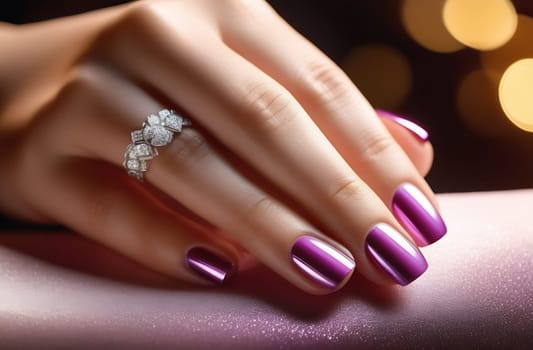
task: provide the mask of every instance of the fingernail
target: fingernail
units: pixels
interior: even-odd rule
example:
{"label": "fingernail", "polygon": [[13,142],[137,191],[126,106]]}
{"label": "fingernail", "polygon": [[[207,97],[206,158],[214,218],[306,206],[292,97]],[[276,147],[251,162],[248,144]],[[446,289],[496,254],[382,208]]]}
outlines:
{"label": "fingernail", "polygon": [[397,115],[387,111],[378,109],[376,111],[378,115],[382,117],[390,120],[400,125],[409,131],[413,134],[422,142],[426,142],[429,138],[429,134],[423,127],[416,123],[402,116]]}
{"label": "fingernail", "polygon": [[377,224],[369,233],[366,239],[365,247],[367,254],[370,258],[375,263],[398,284],[404,286],[412,282],[426,271],[428,265],[422,253],[411,243],[392,227],[386,224]]}
{"label": "fingernail", "polygon": [[423,193],[410,183],[406,183],[398,187],[393,197],[392,204],[392,210],[396,218],[412,237],[419,246],[426,246],[440,239],[447,231],[446,225],[440,215]]}
{"label": "fingernail", "polygon": [[353,270],[355,266],[354,260],[329,244],[312,236],[300,236],[294,243],[291,250],[291,256],[294,263],[313,280],[319,284],[329,289],[335,289]]}
{"label": "fingernail", "polygon": [[194,247],[189,250],[186,255],[186,263],[189,268],[200,276],[216,284],[221,284],[227,280],[230,274],[234,271],[234,267],[232,263],[201,247]]}

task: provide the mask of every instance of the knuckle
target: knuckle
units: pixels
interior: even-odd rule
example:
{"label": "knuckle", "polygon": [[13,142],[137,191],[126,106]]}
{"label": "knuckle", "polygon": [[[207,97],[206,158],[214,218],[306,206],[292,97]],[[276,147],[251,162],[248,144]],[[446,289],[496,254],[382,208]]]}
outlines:
{"label": "knuckle", "polygon": [[344,75],[341,70],[332,63],[324,59],[316,59],[305,65],[300,75],[301,87],[306,97],[313,101],[328,105],[341,101],[353,91],[353,87],[348,79]]}
{"label": "knuckle", "polygon": [[249,116],[255,127],[258,127],[260,131],[267,132],[271,132],[277,130],[282,126],[286,126],[296,114],[289,111],[293,108],[295,101],[288,91],[273,86],[269,83],[255,85],[246,95],[243,100],[244,108],[244,115]]}
{"label": "knuckle", "polygon": [[[130,48],[130,51],[160,50],[162,33],[172,30],[172,41],[173,47],[181,47],[189,44],[194,41],[194,37],[191,33],[191,24],[196,18],[188,18],[181,13],[186,11],[174,10],[175,6],[181,7],[181,2],[146,0],[132,3],[126,9],[115,21],[111,22],[101,33],[95,41],[95,45],[102,47],[104,52],[114,52],[119,49]],[[195,31],[200,25],[195,25]]]}
{"label": "knuckle", "polygon": [[356,178],[352,177],[346,177],[348,178],[343,178],[337,182],[332,191],[330,192],[329,199],[332,203],[344,203],[348,202],[354,198],[361,197],[365,192],[365,187],[364,183],[360,180]]}
{"label": "knuckle", "polygon": [[213,150],[205,138],[198,132],[190,128],[186,128],[180,133],[174,136],[172,143],[168,147],[168,151],[173,160],[175,166],[191,167],[205,159],[213,153]]}
{"label": "knuckle", "polygon": [[254,222],[261,221],[268,217],[272,217],[268,213],[273,211],[277,207],[273,199],[265,195],[255,198],[248,206],[245,212],[244,218],[250,222]]}
{"label": "knuckle", "polygon": [[87,117],[87,113],[79,111],[79,106],[86,106],[88,101],[98,101],[97,96],[100,92],[102,88],[101,77],[102,72],[94,65],[82,64],[73,69],[67,78],[57,89],[52,98],[35,111],[35,115],[32,122],[27,128],[29,137],[32,141],[40,145],[39,149],[49,149],[57,147],[57,135],[62,135],[63,140],[63,144],[78,145],[79,139],[75,136],[80,135],[72,130],[77,130],[82,126],[86,125]]}
{"label": "knuckle", "polygon": [[152,23],[160,17],[160,2],[151,0],[146,0],[142,1],[139,1],[130,6],[117,23],[122,26],[130,28],[144,28],[148,25]]}
{"label": "knuckle", "polygon": [[386,135],[377,135],[370,138],[366,143],[361,155],[362,160],[367,163],[376,161],[385,154],[394,148],[395,144],[392,138]]}
{"label": "knuckle", "polygon": [[60,94],[58,98],[68,97],[73,98],[78,98],[98,91],[102,88],[101,77],[103,68],[95,64],[86,63],[78,66],[73,70],[61,89]]}
{"label": "knuckle", "polygon": [[79,65],[72,70],[69,76],[50,104],[46,106],[43,112],[49,116],[55,116],[59,118],[59,122],[72,127],[72,123],[81,123],[83,118],[87,118],[87,113],[69,113],[69,117],[65,118],[66,111],[76,111],[80,105],[87,105],[89,101],[100,101],[104,84],[104,75],[107,74],[102,66],[95,63],[88,62]]}
{"label": "knuckle", "polygon": [[234,14],[241,15],[244,17],[255,18],[264,14],[266,10],[270,8],[265,0],[226,0],[223,2],[221,2],[225,8],[230,9]]}
{"label": "knuckle", "polygon": [[153,22],[154,12],[155,12],[153,8],[154,4],[150,1],[138,1],[126,7],[126,8],[117,18],[106,25],[93,43],[95,47],[93,50],[98,52],[100,48],[104,52],[109,51],[113,51],[113,47],[118,43],[127,43],[131,41],[131,38],[141,38],[138,34],[147,32],[149,23]]}

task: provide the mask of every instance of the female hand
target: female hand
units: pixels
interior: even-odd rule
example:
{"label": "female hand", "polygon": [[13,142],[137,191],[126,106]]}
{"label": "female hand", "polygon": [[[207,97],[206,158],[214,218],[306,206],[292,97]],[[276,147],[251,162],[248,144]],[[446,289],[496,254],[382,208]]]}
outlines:
{"label": "female hand", "polygon": [[[2,89],[0,93],[0,123],[1,141],[0,210],[16,217],[32,221],[61,223],[153,269],[193,283],[223,282],[240,264],[243,248],[299,288],[314,294],[325,294],[341,288],[352,274],[356,260],[358,271],[377,283],[407,284],[423,273],[428,265],[413,241],[420,245],[430,244],[444,235],[446,228],[436,208],[434,195],[422,177],[431,165],[431,145],[415,137],[393,118],[385,118],[392,137],[369,104],[337,66],[284,22],[265,2],[258,0],[187,0],[179,1],[143,1],[77,16],[17,27],[6,25],[0,27]],[[143,184],[128,176],[122,166],[126,146],[131,143],[130,132],[139,129],[149,114],[171,107],[193,121],[152,159]]]}

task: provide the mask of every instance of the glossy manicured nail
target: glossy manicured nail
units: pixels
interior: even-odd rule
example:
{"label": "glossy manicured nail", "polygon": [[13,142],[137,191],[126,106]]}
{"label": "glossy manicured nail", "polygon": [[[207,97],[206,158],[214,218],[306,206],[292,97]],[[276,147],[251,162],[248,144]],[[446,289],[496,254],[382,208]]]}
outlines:
{"label": "glossy manicured nail", "polygon": [[353,270],[355,266],[354,260],[327,243],[312,236],[300,236],[294,243],[291,250],[291,256],[294,263],[313,280],[319,284],[329,289],[335,289]]}
{"label": "glossy manicured nail", "polygon": [[370,259],[375,263],[398,284],[405,286],[413,281],[426,271],[428,265],[424,257],[416,247],[393,228],[386,224],[377,224],[369,233],[366,239],[365,249]]}
{"label": "glossy manicured nail", "polygon": [[448,231],[442,218],[424,194],[413,185],[409,183],[405,183],[398,187],[393,197],[392,204],[392,210],[395,216],[400,223],[413,238],[419,246],[426,246],[440,239]]}
{"label": "glossy manicured nail", "polygon": [[234,270],[233,264],[205,249],[200,247],[194,247],[189,250],[186,256],[186,262],[188,267],[202,277],[216,284],[221,284],[226,281],[229,276]]}
{"label": "glossy manicured nail", "polygon": [[429,137],[429,133],[420,125],[402,116],[397,115],[387,111],[381,110],[376,110],[377,114],[381,117],[388,119],[400,125],[411,132],[413,134],[422,142],[428,141]]}

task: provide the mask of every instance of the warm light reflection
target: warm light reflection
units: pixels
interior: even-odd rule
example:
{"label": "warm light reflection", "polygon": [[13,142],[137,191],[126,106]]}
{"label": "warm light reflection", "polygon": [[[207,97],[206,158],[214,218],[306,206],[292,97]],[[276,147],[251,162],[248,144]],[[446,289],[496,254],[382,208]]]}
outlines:
{"label": "warm light reflection", "polygon": [[483,52],[481,54],[481,60],[483,67],[485,70],[495,82],[499,82],[504,72],[510,65],[516,61],[524,58],[533,57],[533,18],[523,15],[519,15],[517,29],[510,41],[500,48],[495,50]]}
{"label": "warm light reflection", "polygon": [[497,84],[492,81],[482,70],[476,70],[467,75],[460,84],[457,93],[457,106],[461,119],[469,129],[479,134],[486,136],[497,136],[502,135],[509,131],[511,128],[498,102]]}
{"label": "warm light reflection", "polygon": [[411,68],[407,59],[400,51],[389,46],[378,44],[368,44],[354,49],[349,53],[343,61],[342,68],[374,106],[386,109],[393,109],[399,106],[405,99],[411,90],[412,80]]}
{"label": "warm light reflection", "polygon": [[529,132],[533,132],[533,58],[528,58],[513,63],[504,73],[500,82],[499,89],[499,97],[502,108],[509,119],[518,127]]}
{"label": "warm light reflection", "polygon": [[443,14],[445,26],[449,31],[457,40],[470,47],[481,50],[489,50],[497,48],[505,44],[514,34],[517,24],[517,14],[511,1],[505,0],[447,0],[444,6]]}
{"label": "warm light reflection", "polygon": [[433,51],[446,53],[456,51],[464,47],[461,43],[456,40],[448,31],[445,26],[443,20],[443,8],[446,0],[404,0],[402,7],[402,21],[405,28],[408,33],[417,43],[426,48]]}

